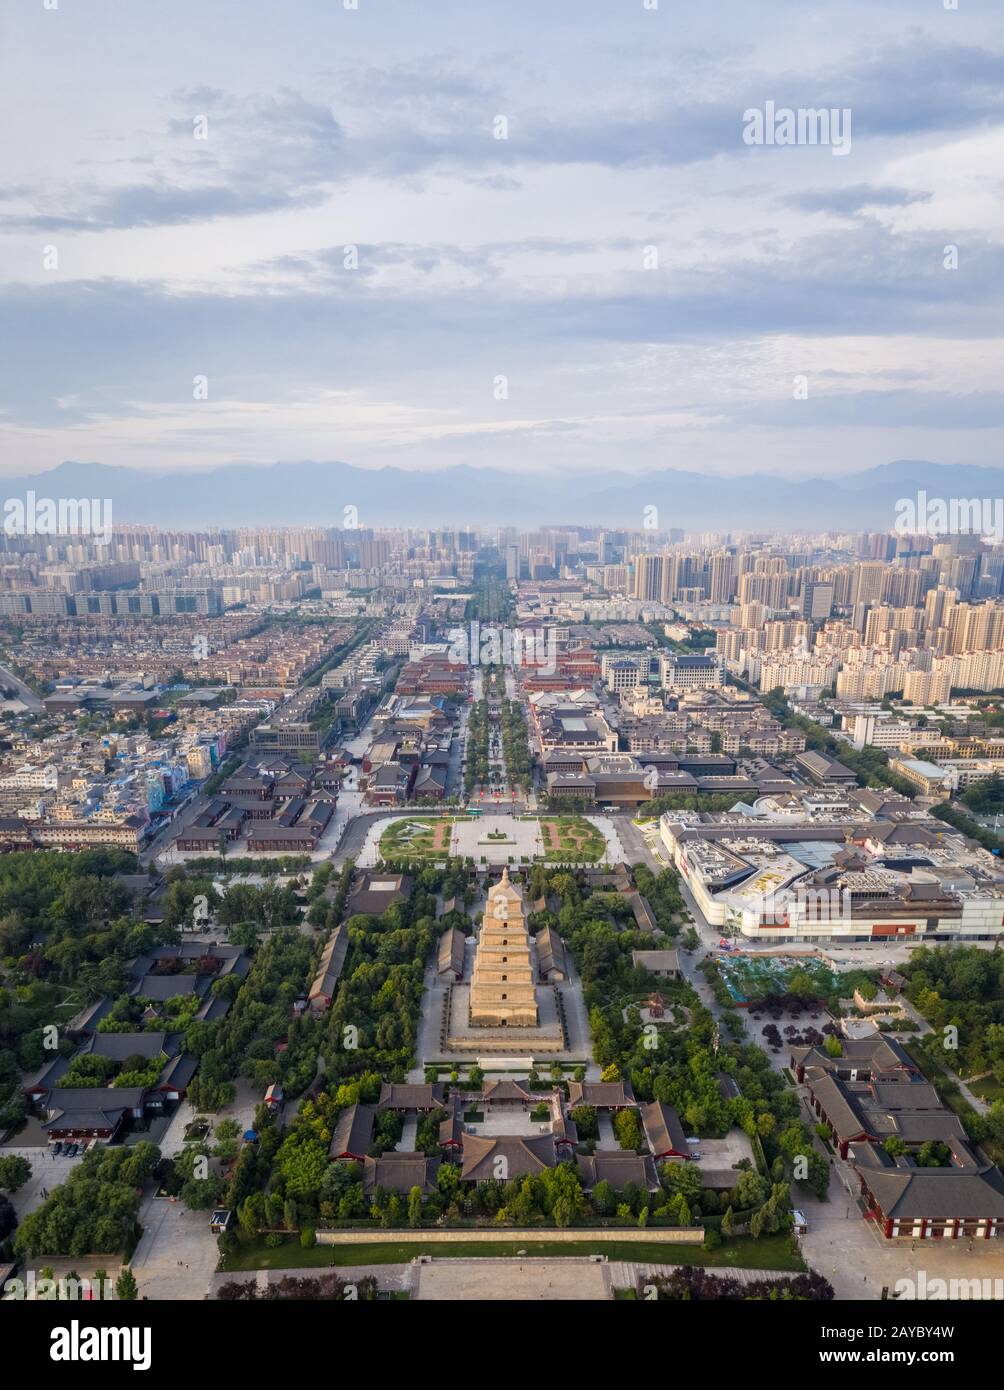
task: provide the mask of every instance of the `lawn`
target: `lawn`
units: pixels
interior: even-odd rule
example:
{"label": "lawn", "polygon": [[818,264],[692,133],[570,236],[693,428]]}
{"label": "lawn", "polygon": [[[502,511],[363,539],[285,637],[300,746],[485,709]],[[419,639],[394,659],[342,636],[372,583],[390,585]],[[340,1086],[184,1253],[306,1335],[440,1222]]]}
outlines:
{"label": "lawn", "polygon": [[987,1076],[967,1084],[969,1089],[972,1093],[990,1104],[997,1100],[1004,1099],[1004,1085],[992,1076]]}
{"label": "lawn", "polygon": [[656,1242],[590,1242],[584,1230],[582,1242],[531,1241],[396,1243],[389,1239],[368,1244],[319,1245],[305,1251],[294,1238],[282,1246],[269,1250],[260,1240],[242,1246],[220,1263],[224,1272],[407,1263],[422,1253],[441,1258],[511,1258],[520,1255],[553,1258],[580,1258],[603,1253],[609,1260],[710,1267],[738,1267],[797,1273],[807,1268],[799,1253],[793,1253],[790,1236],[776,1235],[755,1240],[736,1236],[711,1252],[699,1247]]}
{"label": "lawn", "polygon": [[393,820],[382,834],[380,840],[380,856],[386,860],[404,858],[441,860],[449,857],[453,821],[461,818],[450,816],[431,816],[426,818]]}
{"label": "lawn", "polygon": [[554,862],[587,862],[594,863],[603,858],[606,851],[606,838],[582,816],[561,816],[540,820],[545,849],[545,859]]}

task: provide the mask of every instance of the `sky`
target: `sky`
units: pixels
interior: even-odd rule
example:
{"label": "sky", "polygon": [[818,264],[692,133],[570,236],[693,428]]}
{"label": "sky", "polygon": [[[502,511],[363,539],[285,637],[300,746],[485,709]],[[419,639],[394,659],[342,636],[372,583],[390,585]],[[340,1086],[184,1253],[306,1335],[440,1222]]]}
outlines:
{"label": "sky", "polygon": [[[1000,466],[1004,423],[1004,5],[992,0],[780,0],[253,0],[0,0],[0,473],[21,476],[74,460],[158,470],[310,459],[428,470],[458,464],[569,476],[683,468],[718,473],[842,474],[905,458]],[[845,111],[846,144],[750,144],[747,112],[779,108]]]}

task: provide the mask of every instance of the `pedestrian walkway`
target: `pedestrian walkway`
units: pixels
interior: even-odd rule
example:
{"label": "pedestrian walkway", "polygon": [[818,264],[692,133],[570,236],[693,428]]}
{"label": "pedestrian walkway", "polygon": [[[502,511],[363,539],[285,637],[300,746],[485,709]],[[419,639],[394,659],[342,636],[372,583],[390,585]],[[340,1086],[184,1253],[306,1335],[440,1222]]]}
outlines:
{"label": "pedestrian walkway", "polygon": [[[681,1266],[670,1264],[657,1264],[621,1261],[611,1261],[609,1265],[610,1283],[613,1288],[634,1288],[647,1279],[667,1276]],[[720,1278],[733,1278],[746,1285],[761,1280],[775,1280],[792,1276],[791,1272],[774,1270],[752,1269],[732,1267],[708,1267],[705,1272]]]}

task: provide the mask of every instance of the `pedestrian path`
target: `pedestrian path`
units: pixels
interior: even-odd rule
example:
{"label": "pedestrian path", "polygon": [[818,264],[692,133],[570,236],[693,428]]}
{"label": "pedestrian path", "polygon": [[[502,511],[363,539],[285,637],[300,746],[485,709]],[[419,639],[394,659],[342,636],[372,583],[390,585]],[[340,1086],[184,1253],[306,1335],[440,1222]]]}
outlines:
{"label": "pedestrian path", "polygon": [[[681,1266],[670,1264],[659,1264],[619,1261],[610,1261],[609,1266],[611,1287],[616,1288],[633,1288],[646,1279],[667,1276]],[[790,1276],[788,1271],[752,1269],[729,1267],[709,1267],[705,1272],[720,1278],[733,1278],[744,1284],[753,1283],[760,1280],[773,1280]]]}

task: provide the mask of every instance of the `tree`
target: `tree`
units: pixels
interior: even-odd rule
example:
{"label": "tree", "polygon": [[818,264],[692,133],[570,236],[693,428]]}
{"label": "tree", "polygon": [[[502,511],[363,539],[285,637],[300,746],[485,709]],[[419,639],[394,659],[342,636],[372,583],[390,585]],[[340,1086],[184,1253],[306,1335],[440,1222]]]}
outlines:
{"label": "tree", "polygon": [[819,992],[818,987],[806,971],[795,969],[787,980],[787,993],[799,999],[810,999],[816,997]]}
{"label": "tree", "polygon": [[592,1193],[592,1205],[597,1215],[608,1215],[614,1212],[617,1204],[615,1191],[609,1181],[605,1179],[598,1182],[595,1186]]}
{"label": "tree", "polygon": [[751,1169],[740,1173],[734,1192],[734,1199],[740,1210],[745,1210],[758,1205],[764,1201],[768,1194],[766,1182],[755,1170]]}
{"label": "tree", "polygon": [[14,1193],[27,1182],[32,1175],[32,1168],[30,1162],[21,1156],[17,1155],[0,1157],[0,1187]]}
{"label": "tree", "polygon": [[15,1229],[17,1225],[17,1217],[13,1205],[7,1197],[0,1195],[0,1242],[4,1241]]}
{"label": "tree", "polygon": [[695,1163],[683,1162],[667,1162],[662,1165],[660,1176],[663,1187],[668,1193],[681,1194],[689,1201],[696,1201],[699,1197],[701,1189],[701,1172]]}
{"label": "tree", "polygon": [[613,1125],[622,1150],[638,1150],[642,1145],[642,1136],[640,1122],[636,1111],[632,1109],[622,1109],[615,1114]]}
{"label": "tree", "polygon": [[570,1113],[570,1118],[576,1126],[580,1138],[588,1139],[598,1136],[598,1121],[595,1107],[587,1105],[573,1107]]}
{"label": "tree", "polygon": [[417,1184],[410,1189],[408,1197],[408,1223],[411,1228],[417,1229],[421,1224],[423,1199],[421,1188]]}
{"label": "tree", "polygon": [[803,1183],[819,1199],[825,1197],[830,1181],[830,1166],[826,1159],[815,1150],[811,1150],[807,1155],[807,1173]]}
{"label": "tree", "polygon": [[137,1282],[129,1266],[124,1266],[116,1282],[115,1287],[116,1298],[120,1301],[135,1301],[138,1297],[138,1287]]}

